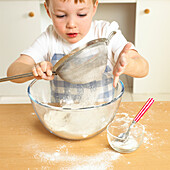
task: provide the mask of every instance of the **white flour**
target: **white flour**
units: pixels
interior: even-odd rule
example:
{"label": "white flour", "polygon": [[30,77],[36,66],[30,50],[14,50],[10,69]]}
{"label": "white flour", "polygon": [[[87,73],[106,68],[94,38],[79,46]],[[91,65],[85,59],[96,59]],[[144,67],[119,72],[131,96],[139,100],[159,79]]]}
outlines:
{"label": "white flour", "polygon": [[133,136],[129,136],[127,140],[125,142],[117,141],[116,140],[112,141],[112,146],[115,148],[117,148],[117,150],[124,151],[128,151],[133,150],[137,148],[138,148],[138,143],[134,137]]}
{"label": "white flour", "polygon": [[[117,107],[118,106],[113,103],[112,103],[106,106],[102,107],[86,109],[73,110],[74,109],[83,107],[82,103],[87,103],[85,102],[81,102],[81,104],[76,104],[72,102],[69,103],[67,100],[67,104],[63,105],[63,108],[72,108],[72,110],[54,110],[47,111],[44,115],[44,123],[48,129],[52,131],[55,134],[61,137],[72,139],[81,139],[89,136],[94,134],[98,132],[107,126],[108,123],[113,119],[115,111]],[[87,96],[82,99],[82,101],[86,101]]]}
{"label": "white flour", "polygon": [[62,111],[52,111],[52,110],[48,112],[44,115],[44,122],[50,130],[52,130],[55,134],[55,132],[59,135],[61,136],[70,138],[75,137],[86,137],[94,133],[95,133],[106,126],[112,118],[113,117],[113,113],[110,113],[110,111],[106,112],[107,111],[103,108],[99,108],[101,109],[94,109],[93,111],[89,110],[82,110],[81,112],[73,111],[68,111],[70,110],[64,112]]}
{"label": "white flour", "polygon": [[[41,159],[42,162],[51,162],[56,163],[61,162],[63,161],[68,163],[69,161],[69,165],[71,165],[68,169],[71,170],[105,170],[110,167],[114,168],[113,167],[113,161],[115,161],[121,158],[122,156],[121,154],[113,151],[109,149],[104,149],[104,151],[100,153],[89,156],[84,155],[84,156],[77,155],[73,154],[70,154],[68,151],[67,153],[59,151],[53,153],[39,152],[34,156],[37,159]],[[63,167],[64,170],[65,168],[65,170],[68,168]],[[62,170],[62,168],[59,169]]]}

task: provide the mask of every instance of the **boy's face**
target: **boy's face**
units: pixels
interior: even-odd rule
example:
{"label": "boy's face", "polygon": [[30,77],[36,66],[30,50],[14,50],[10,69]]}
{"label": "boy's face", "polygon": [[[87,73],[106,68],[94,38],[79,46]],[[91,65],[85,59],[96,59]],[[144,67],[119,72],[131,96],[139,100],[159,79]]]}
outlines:
{"label": "boy's face", "polygon": [[75,43],[79,41],[87,34],[89,30],[91,25],[92,19],[96,11],[98,2],[94,5],[93,6],[92,0],[86,0],[82,3],[78,2],[76,5],[73,0],[69,0],[64,2],[60,0],[50,0],[49,6],[48,7],[45,5],[48,14],[52,20],[56,33],[62,37],[64,39],[70,43]]}

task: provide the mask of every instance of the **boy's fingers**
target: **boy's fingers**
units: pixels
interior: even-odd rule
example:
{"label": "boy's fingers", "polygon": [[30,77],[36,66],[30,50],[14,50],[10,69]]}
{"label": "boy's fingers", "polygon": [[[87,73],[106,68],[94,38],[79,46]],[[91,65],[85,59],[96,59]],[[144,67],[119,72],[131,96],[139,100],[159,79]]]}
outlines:
{"label": "boy's fingers", "polygon": [[46,72],[47,76],[52,76],[52,66],[48,64],[47,67],[47,71]]}
{"label": "boy's fingers", "polygon": [[44,74],[44,73],[39,65],[37,65],[36,68],[38,75],[42,77]]}
{"label": "boy's fingers", "polygon": [[130,49],[132,45],[133,44],[129,42],[124,46],[123,50],[130,50]]}
{"label": "boy's fingers", "polygon": [[33,67],[32,71],[34,76],[36,76],[37,78],[38,74],[35,67]]}
{"label": "boy's fingers", "polygon": [[119,80],[119,76],[115,76],[114,79],[113,84],[113,86],[115,89]]}
{"label": "boy's fingers", "polygon": [[52,72],[49,68],[46,73],[48,77],[49,76],[52,76]]}
{"label": "boy's fingers", "polygon": [[123,67],[119,62],[115,68],[114,67],[113,74],[115,76],[121,76],[119,75],[123,74],[124,68],[125,70],[125,65],[123,63]]}
{"label": "boy's fingers", "polygon": [[113,71],[114,80],[113,81],[113,87],[115,88],[119,80],[119,76],[120,64],[118,63],[117,62],[116,66]]}
{"label": "boy's fingers", "polygon": [[119,76],[122,74],[123,74],[125,67],[127,64],[127,62],[125,56],[126,54],[130,49],[132,45],[131,43],[127,43],[124,47],[120,54],[117,62],[113,71],[114,78],[113,85],[115,88],[119,80]]}
{"label": "boy's fingers", "polygon": [[125,56],[125,53],[123,53],[120,59],[120,65],[123,67],[125,67],[127,63]]}
{"label": "boy's fingers", "polygon": [[32,70],[34,76],[38,79],[53,80],[54,78],[54,76],[52,74],[52,64],[49,63],[45,61],[43,62],[42,62],[38,64],[35,65]]}
{"label": "boy's fingers", "polygon": [[126,62],[123,61],[122,63],[117,63],[114,69],[113,73],[114,77],[113,85],[115,88],[119,80],[119,76],[122,74],[123,74],[125,68]]}
{"label": "boy's fingers", "polygon": [[53,80],[54,78],[54,76],[50,76],[45,79],[47,80]]}
{"label": "boy's fingers", "polygon": [[132,45],[132,43],[128,43],[124,46],[123,50],[122,50],[120,55],[123,55],[123,53],[127,53],[130,49]]}
{"label": "boy's fingers", "polygon": [[40,66],[42,70],[42,72],[46,72],[47,68],[47,64],[46,61],[44,61],[40,63]]}

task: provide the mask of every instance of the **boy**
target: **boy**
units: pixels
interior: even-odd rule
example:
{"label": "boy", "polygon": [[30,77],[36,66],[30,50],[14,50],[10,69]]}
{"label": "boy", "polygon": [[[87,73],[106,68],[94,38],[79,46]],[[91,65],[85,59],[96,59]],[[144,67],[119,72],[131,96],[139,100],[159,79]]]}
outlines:
{"label": "boy", "polygon": [[[111,39],[109,46],[110,54],[109,58],[111,62],[108,66],[113,73],[114,78],[113,85],[115,88],[121,74],[125,74],[134,77],[143,77],[147,75],[149,69],[148,62],[136,51],[131,43],[128,43],[118,28],[118,24],[115,22],[109,23],[105,21],[92,21],[93,17],[96,12],[98,4],[98,0],[46,0],[46,2],[44,3],[48,16],[52,19],[53,25],[49,26],[45,32],[41,34],[39,38],[35,41],[31,47],[21,53],[20,57],[9,66],[7,73],[8,76],[12,76],[29,72],[33,72],[34,77],[25,78],[14,80],[12,82],[21,83],[27,81],[34,78],[41,79],[49,80],[53,80],[54,78],[51,71],[54,64],[62,57],[67,54],[72,50],[86,43],[91,40],[104,37],[107,38],[111,31],[115,31],[117,32],[115,36]],[[57,81],[62,81],[57,75]]]}

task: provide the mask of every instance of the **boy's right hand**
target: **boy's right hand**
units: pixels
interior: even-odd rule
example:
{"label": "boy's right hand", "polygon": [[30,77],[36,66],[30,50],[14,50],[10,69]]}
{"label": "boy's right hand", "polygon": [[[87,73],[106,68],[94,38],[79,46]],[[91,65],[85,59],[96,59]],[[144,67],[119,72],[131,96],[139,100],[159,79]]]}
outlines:
{"label": "boy's right hand", "polygon": [[51,62],[46,61],[42,61],[44,62],[41,62],[35,65],[32,70],[34,76],[37,80],[38,79],[53,80],[54,79],[54,75],[52,73],[52,67],[53,67]]}

